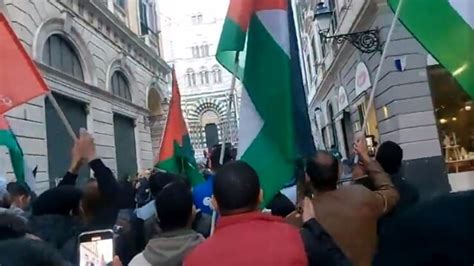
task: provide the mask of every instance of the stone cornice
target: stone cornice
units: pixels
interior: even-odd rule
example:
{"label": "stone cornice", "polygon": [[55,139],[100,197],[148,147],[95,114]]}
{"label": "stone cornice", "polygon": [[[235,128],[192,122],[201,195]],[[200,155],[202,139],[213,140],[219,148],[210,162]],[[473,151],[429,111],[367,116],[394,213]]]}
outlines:
{"label": "stone cornice", "polygon": [[[127,27],[124,22],[111,12],[101,0],[57,0],[75,16],[82,19],[92,26],[95,30],[99,32],[120,48],[125,53],[132,58],[133,58],[156,76],[165,81],[165,75],[168,75],[171,71],[171,67],[136,34]],[[88,13],[88,19],[78,13],[78,9],[79,3]],[[110,37],[105,32],[105,28],[110,29]],[[146,63],[147,62],[151,63],[153,67]],[[93,13],[93,17],[89,16]],[[99,17],[101,21],[97,21]],[[135,54],[132,50],[136,51]],[[158,70],[158,73],[154,70]]]}

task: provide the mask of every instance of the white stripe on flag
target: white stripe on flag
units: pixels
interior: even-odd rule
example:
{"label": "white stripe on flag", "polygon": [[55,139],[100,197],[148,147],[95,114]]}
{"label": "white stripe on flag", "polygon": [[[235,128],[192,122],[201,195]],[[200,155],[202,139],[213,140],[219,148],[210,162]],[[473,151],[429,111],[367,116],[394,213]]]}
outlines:
{"label": "white stripe on flag", "polygon": [[257,12],[257,15],[260,21],[262,22],[266,29],[271,35],[275,41],[282,49],[286,54],[286,55],[290,56],[289,28],[288,25],[288,12],[285,10],[281,10],[275,9],[277,10],[266,10]]}
{"label": "white stripe on flag", "polygon": [[474,1],[472,0],[449,0],[449,1],[451,5],[464,20],[470,25],[471,29],[474,29]]}
{"label": "white stripe on flag", "polygon": [[245,88],[242,89],[241,102],[240,122],[239,131],[238,158],[240,159],[247,149],[255,139],[264,125],[264,122],[257,111]]}

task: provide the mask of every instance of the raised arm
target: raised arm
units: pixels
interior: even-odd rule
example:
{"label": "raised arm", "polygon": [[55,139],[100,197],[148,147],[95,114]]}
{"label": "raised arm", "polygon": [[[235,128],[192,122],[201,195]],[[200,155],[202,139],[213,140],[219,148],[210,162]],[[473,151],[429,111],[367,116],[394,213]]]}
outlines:
{"label": "raised arm", "polygon": [[79,140],[76,140],[73,147],[71,151],[71,164],[69,169],[63,177],[61,181],[59,182],[58,186],[71,185],[75,186],[78,177],[78,173],[80,169],[84,162],[80,149],[79,142]]}
{"label": "raised arm", "polygon": [[99,190],[103,198],[110,199],[111,202],[116,202],[116,198],[118,191],[118,184],[112,172],[97,156],[96,152],[96,148],[93,137],[85,130],[81,130],[81,136],[80,134],[79,144],[81,148],[82,157],[88,161],[90,166],[94,173],[94,177],[96,178]]}
{"label": "raised arm", "polygon": [[354,145],[355,154],[359,155],[359,158],[368,174],[368,175],[374,186],[374,192],[377,199],[376,207],[378,211],[378,215],[381,216],[393,209],[397,203],[399,199],[399,194],[392,182],[390,177],[382,168],[379,163],[369,157],[368,152],[367,146],[365,142],[365,138],[358,136]]}

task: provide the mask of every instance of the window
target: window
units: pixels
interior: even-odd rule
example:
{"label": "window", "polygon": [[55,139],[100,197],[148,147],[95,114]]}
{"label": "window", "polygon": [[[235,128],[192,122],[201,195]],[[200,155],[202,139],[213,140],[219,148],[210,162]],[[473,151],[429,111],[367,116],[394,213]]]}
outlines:
{"label": "window", "polygon": [[190,69],[188,69],[186,73],[187,83],[188,81],[188,86],[191,87],[196,86],[196,79],[194,70]]}
{"label": "window", "polygon": [[114,95],[119,97],[123,99],[131,101],[132,100],[129,85],[128,79],[126,77],[121,71],[115,71],[113,75],[112,74],[111,84],[112,92]]}
{"label": "window", "polygon": [[43,52],[43,62],[49,66],[58,70],[77,79],[84,81],[83,70],[76,52],[72,45],[64,38],[58,34],[54,34],[48,38],[45,44]]}
{"label": "window", "polygon": [[121,8],[125,10],[126,4],[126,0],[115,0],[115,4]]}
{"label": "window", "polygon": [[201,83],[202,85],[206,85],[209,84],[209,73],[206,68],[202,67],[200,73]]}
{"label": "window", "polygon": [[323,35],[320,35],[321,50],[321,54],[322,58],[325,58],[326,54],[326,47],[327,43],[325,37],[324,39]]}
{"label": "window", "polygon": [[[429,83],[431,90],[431,96],[433,100],[438,132],[439,140],[442,146],[442,151],[448,170],[448,174],[464,173],[469,178],[474,177],[474,167],[472,162],[474,161],[474,129],[473,102],[469,95],[463,89],[453,75],[440,65],[432,65],[427,68]],[[454,185],[459,186],[459,182]]]}
{"label": "window", "polygon": [[334,111],[333,106],[334,105],[330,104],[328,106],[328,119],[330,122],[329,126],[328,124],[330,138],[330,142],[331,146],[327,147],[332,149],[335,148],[337,149],[338,147],[338,141],[337,135],[336,126],[334,122]]}
{"label": "window", "polygon": [[193,59],[194,58],[200,58],[200,47],[198,46],[193,46],[192,48],[191,46],[192,52]]}
{"label": "window", "polygon": [[214,83],[221,83],[222,81],[222,72],[219,66],[214,66],[213,69],[213,77]]}
{"label": "window", "polygon": [[338,13],[337,7],[335,1],[336,0],[329,0],[329,7],[332,12],[331,24],[333,29],[333,32],[337,32],[336,31],[338,27],[338,22],[337,11]]}
{"label": "window", "polygon": [[196,14],[191,17],[193,25],[194,24],[201,24],[203,21],[203,16],[200,12],[199,14]]}
{"label": "window", "polygon": [[201,56],[204,57],[208,57],[209,55],[209,45],[205,44],[207,45],[201,45]]}
{"label": "window", "polygon": [[313,37],[311,43],[311,47],[313,55],[313,57],[314,67],[315,67],[317,60],[317,50],[316,37]]}
{"label": "window", "polygon": [[155,10],[156,10],[155,2],[151,0],[140,0],[139,3],[139,15],[140,25],[141,35],[146,35],[150,33],[150,31],[155,34],[157,31]]}

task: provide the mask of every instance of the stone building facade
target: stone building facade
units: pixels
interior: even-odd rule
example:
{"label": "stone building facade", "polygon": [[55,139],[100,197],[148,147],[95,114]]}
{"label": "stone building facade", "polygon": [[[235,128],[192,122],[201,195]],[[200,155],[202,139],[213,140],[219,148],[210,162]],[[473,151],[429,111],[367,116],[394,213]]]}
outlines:
{"label": "stone building facade", "polygon": [[191,139],[197,158],[202,158],[204,150],[221,141],[226,136],[226,142],[237,143],[238,99],[241,84],[237,84],[237,92],[233,100],[230,116],[228,116],[230,91],[232,75],[216,61],[215,55],[229,1],[203,0],[199,1],[177,0],[165,0],[160,2],[161,14],[160,18],[164,42],[164,57],[170,65],[175,67],[182,98],[182,107],[188,127]]}
{"label": "stone building facade", "polygon": [[[350,156],[354,133],[361,130],[363,117],[381,57],[381,51],[370,53],[363,53],[346,41],[339,45],[334,38],[326,39],[323,35],[330,36],[372,30],[377,30],[381,46],[385,44],[390,26],[393,19],[393,12],[384,0],[325,0],[297,0],[295,6],[297,11],[302,49],[303,66],[314,135],[318,140],[318,147],[324,149],[337,148],[346,159]],[[441,138],[442,133],[437,102],[436,86],[433,82],[433,66],[438,70],[442,68],[405,28],[397,22],[382,70],[375,97],[375,108],[369,113],[366,135],[372,135],[377,144],[390,140],[400,144],[404,151],[404,160],[403,173],[405,178],[417,186],[424,198],[456,190],[468,189],[473,186],[459,186],[460,179],[449,172],[451,165],[445,157],[445,146]],[[328,26],[324,26],[322,21],[318,21],[318,12],[330,12],[331,16]],[[466,108],[460,111],[471,111],[470,103],[466,101]],[[445,77],[451,81],[453,77]]]}
{"label": "stone building facade", "polygon": [[[50,89],[76,132],[83,126],[93,133],[97,147],[97,153],[120,179],[135,174],[138,169],[152,167],[154,159],[153,143],[159,143],[161,137],[160,133],[166,110],[166,104],[169,92],[169,78],[170,68],[161,57],[159,31],[156,14],[156,1],[130,0],[51,0],[39,1],[17,0],[0,0],[0,12],[4,12],[21,42],[36,63]],[[55,179],[67,171],[72,142],[47,98],[40,97],[7,113],[7,117],[22,147],[29,167],[38,167],[36,191],[40,192],[54,185]],[[6,152],[2,150],[0,167],[3,173],[12,176],[12,170]],[[80,174],[82,182],[91,174],[85,168]]]}

